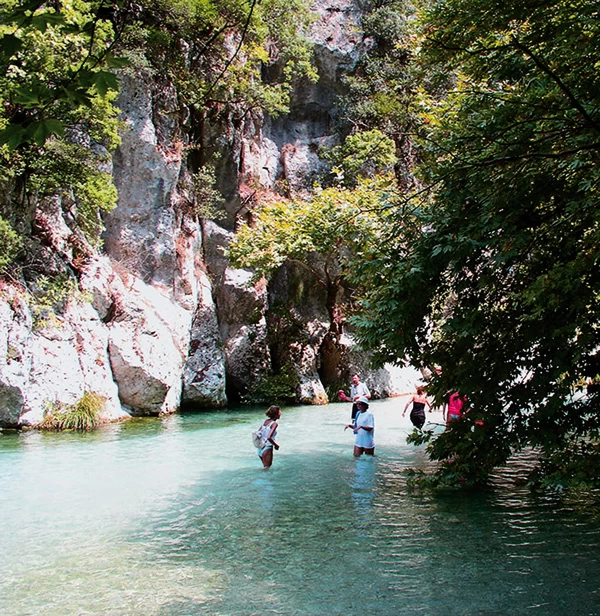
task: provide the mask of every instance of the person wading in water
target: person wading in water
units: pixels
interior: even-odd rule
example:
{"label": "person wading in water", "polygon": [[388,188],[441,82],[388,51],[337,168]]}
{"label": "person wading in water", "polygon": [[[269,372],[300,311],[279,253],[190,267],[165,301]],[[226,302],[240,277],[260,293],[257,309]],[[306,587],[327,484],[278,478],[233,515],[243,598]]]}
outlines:
{"label": "person wading in water", "polygon": [[426,420],[425,406],[429,407],[429,411],[431,412],[432,408],[425,395],[425,389],[421,386],[416,387],[416,395],[413,395],[406,405],[402,414],[403,418],[404,417],[408,408],[412,403],[413,407],[410,414],[411,423],[417,428],[421,430]]}
{"label": "person wading in water", "polygon": [[371,398],[371,394],[366,384],[362,383],[358,374],[352,374],[352,384],[350,388],[350,396],[347,396],[343,390],[338,390],[338,398],[344,401],[353,402],[351,419],[354,420],[358,411],[356,403],[359,398],[362,397],[366,398],[367,400]]}
{"label": "person wading in water", "polygon": [[273,459],[273,449],[279,450],[279,445],[276,443],[275,438],[277,434],[277,421],[281,416],[280,406],[270,406],[266,412],[267,418],[264,422],[263,426],[264,444],[258,451],[258,454],[263,464],[263,468],[268,468],[272,465]]}
{"label": "person wading in water", "polygon": [[374,442],[374,417],[372,413],[368,411],[369,406],[367,397],[359,397],[356,403],[358,412],[353,423],[347,425],[344,429],[352,428],[355,435],[354,456],[359,457],[363,454],[374,456],[375,443]]}

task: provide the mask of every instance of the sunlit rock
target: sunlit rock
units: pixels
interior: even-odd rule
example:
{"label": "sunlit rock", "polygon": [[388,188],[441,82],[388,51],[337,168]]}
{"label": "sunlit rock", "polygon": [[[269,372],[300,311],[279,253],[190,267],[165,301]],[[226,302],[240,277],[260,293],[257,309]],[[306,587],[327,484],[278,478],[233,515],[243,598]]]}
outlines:
{"label": "sunlit rock", "polygon": [[204,274],[199,281],[200,289],[198,305],[191,329],[188,357],[183,370],[183,387],[182,402],[187,405],[195,405],[201,407],[223,407],[227,401],[225,387],[225,355],[222,345],[210,281]]}
{"label": "sunlit rock", "polygon": [[119,298],[115,317],[109,324],[109,353],[113,376],[118,386],[120,400],[133,415],[152,415],[171,412],[179,408],[182,385],[181,377],[187,353],[187,344],[191,322],[191,314],[165,297],[160,292],[136,278],[131,278],[126,294]]}
{"label": "sunlit rock", "polygon": [[0,425],[12,427],[16,425],[36,425],[41,422],[47,409],[52,406],[59,407],[74,404],[81,399],[86,391],[101,395],[106,400],[100,416],[104,420],[114,420],[128,416],[121,406],[113,378],[107,351],[107,332],[93,307],[81,298],[73,298],[68,302],[63,315],[59,318],[37,314],[33,317],[20,289],[5,287],[2,291],[3,297],[0,301],[0,365],[0,381],[4,389],[4,405],[10,408],[0,414]]}

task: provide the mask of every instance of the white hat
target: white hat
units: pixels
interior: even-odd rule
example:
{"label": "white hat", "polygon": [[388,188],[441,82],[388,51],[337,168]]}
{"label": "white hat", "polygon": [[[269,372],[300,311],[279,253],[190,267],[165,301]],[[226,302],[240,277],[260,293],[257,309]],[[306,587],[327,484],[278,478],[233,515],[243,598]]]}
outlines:
{"label": "white hat", "polygon": [[369,400],[364,396],[360,396],[356,401],[356,403],[360,403],[365,404],[368,408],[369,404]]}

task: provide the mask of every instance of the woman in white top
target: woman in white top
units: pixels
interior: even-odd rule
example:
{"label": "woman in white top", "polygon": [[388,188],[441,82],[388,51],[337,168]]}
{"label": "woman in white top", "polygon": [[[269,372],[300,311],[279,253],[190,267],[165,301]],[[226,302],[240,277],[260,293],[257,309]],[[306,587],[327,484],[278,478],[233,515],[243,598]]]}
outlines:
{"label": "woman in white top", "polygon": [[364,453],[367,455],[374,455],[375,444],[374,441],[374,417],[372,413],[368,411],[369,404],[367,397],[361,397],[356,400],[358,412],[353,423],[347,425],[344,429],[352,428],[355,435],[354,456],[359,457]]}
{"label": "woman in white top", "polygon": [[263,423],[264,446],[258,450],[258,454],[263,464],[264,468],[268,468],[272,465],[273,459],[273,449],[279,450],[279,446],[275,440],[278,425],[277,421],[281,416],[280,406],[270,406],[266,412],[267,418]]}

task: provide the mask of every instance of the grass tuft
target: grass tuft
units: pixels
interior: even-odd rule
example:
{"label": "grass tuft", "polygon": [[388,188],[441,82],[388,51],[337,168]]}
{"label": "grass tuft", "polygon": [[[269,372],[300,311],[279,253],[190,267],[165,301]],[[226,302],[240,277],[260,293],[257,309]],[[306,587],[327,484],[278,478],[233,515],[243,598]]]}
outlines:
{"label": "grass tuft", "polygon": [[96,393],[86,391],[80,400],[72,405],[50,404],[45,412],[43,421],[39,424],[38,428],[44,430],[53,430],[60,431],[64,430],[79,431],[86,431],[91,430],[99,426],[102,422],[100,415],[106,403],[106,398]]}

